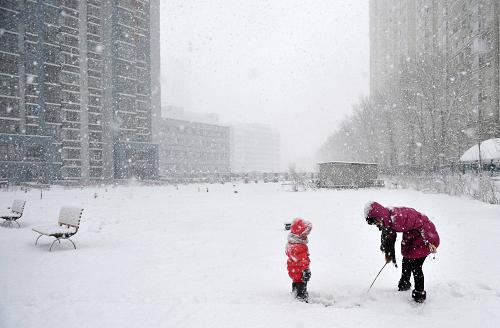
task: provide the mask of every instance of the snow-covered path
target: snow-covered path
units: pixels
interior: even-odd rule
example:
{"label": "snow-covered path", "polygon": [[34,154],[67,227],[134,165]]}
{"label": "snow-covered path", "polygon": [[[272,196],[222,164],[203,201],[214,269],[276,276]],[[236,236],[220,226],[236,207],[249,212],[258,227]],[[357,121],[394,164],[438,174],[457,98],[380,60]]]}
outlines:
{"label": "snow-covered path", "polygon": [[[133,187],[70,189],[52,188],[40,201],[39,192],[0,192],[1,205],[7,207],[15,197],[28,200],[24,216],[20,219],[21,229],[0,228],[0,327],[341,327],[497,327],[500,320],[500,236],[500,207],[448,196],[399,190],[323,190],[294,193],[283,191],[280,184],[258,184],[190,186],[166,187]],[[435,260],[429,257],[424,265],[428,298],[424,306],[410,302],[411,292],[396,292],[400,269],[387,266],[369,293],[367,288],[383,263],[383,256],[379,251],[379,231],[363,222],[363,205],[370,200],[376,200],[385,205],[401,205],[413,207],[427,214],[435,224],[440,234],[442,243]],[[299,215],[313,222],[310,244],[312,278],[308,286],[313,298],[336,303],[332,306],[299,303],[290,296],[291,282],[287,275],[284,248],[287,234],[282,223]],[[61,205],[81,205],[85,208],[80,232],[73,238],[78,248],[74,251],[70,243],[57,244],[49,254],[50,239],[42,237],[37,248],[33,245],[36,235],[30,230],[34,225],[55,223]]]}

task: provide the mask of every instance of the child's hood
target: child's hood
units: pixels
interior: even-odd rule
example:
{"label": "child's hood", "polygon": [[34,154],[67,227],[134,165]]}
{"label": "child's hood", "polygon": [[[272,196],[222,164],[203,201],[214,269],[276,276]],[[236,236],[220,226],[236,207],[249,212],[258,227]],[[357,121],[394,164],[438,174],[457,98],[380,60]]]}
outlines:
{"label": "child's hood", "polygon": [[300,218],[295,218],[291,225],[291,230],[290,228],[291,233],[302,238],[307,236],[310,232],[312,228],[312,223],[304,219]]}
{"label": "child's hood", "polygon": [[389,209],[374,201],[370,201],[372,202],[367,203],[365,207],[365,219],[369,217],[380,219],[384,220],[383,221],[384,226],[391,226],[390,213]]}

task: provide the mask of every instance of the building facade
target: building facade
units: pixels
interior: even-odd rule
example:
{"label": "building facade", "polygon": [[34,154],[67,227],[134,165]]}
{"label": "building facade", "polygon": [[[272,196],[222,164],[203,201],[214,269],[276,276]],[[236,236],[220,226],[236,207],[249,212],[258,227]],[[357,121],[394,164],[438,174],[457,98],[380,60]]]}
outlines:
{"label": "building facade", "polygon": [[397,124],[387,123],[384,154],[381,163],[392,165],[418,163],[435,166],[458,159],[465,148],[478,141],[500,136],[500,116],[499,95],[500,91],[499,4],[497,0],[468,1],[464,0],[370,0],[370,99],[380,113],[389,113]]}
{"label": "building facade", "polygon": [[231,171],[236,173],[257,172],[280,172],[280,137],[279,132],[266,125],[256,124],[236,124],[231,126],[230,140],[231,148]]}
{"label": "building facade", "polygon": [[151,11],[150,1],[108,0],[2,0],[0,4],[0,173],[3,179],[18,181],[32,181],[75,180],[85,183],[94,180],[122,179],[131,177],[154,178],[157,174],[157,146],[152,143],[152,102],[158,94],[152,92],[150,45],[152,37],[150,29],[150,15],[160,13]]}
{"label": "building facade", "polygon": [[163,118],[160,123],[159,144],[159,170],[161,178],[173,180],[209,179],[213,181],[227,179],[230,173],[230,162],[229,131],[229,127],[212,124],[168,118]]}

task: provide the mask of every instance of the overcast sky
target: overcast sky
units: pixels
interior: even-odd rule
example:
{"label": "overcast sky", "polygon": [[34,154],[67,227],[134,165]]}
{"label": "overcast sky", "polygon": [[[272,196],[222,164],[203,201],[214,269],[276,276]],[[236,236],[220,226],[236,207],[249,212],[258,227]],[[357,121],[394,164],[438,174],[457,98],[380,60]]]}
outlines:
{"label": "overcast sky", "polygon": [[268,0],[161,0],[162,98],[162,103],[179,106],[191,111],[203,113],[218,113],[221,123],[236,122],[251,122],[269,124],[280,132],[282,141],[281,150],[283,167],[288,167],[289,162],[296,162],[300,165],[313,157],[317,150],[361,96],[369,93],[368,0]]}

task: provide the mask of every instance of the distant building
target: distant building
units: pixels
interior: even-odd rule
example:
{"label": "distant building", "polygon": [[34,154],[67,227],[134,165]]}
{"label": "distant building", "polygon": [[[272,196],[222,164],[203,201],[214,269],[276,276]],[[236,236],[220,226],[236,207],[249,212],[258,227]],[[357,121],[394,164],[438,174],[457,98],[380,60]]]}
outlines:
{"label": "distant building", "polygon": [[280,168],[280,137],[279,132],[266,125],[256,124],[237,124],[231,126],[230,142],[231,144],[231,171],[236,173],[255,172],[278,172]]}
{"label": "distant building", "polygon": [[[158,110],[160,95],[157,84],[153,91],[151,85],[159,80],[152,65],[158,65],[158,52],[153,43],[158,41],[157,31],[151,29],[159,20],[158,0],[117,1],[85,0],[46,1],[42,0],[0,1],[0,178],[15,181],[32,181],[75,180],[80,181],[120,179],[130,177],[153,178],[157,175],[158,147],[152,143],[152,113]],[[149,56],[153,47],[154,57]]]}
{"label": "distant building", "polygon": [[213,113],[201,113],[189,111],[181,107],[175,106],[166,106],[166,110],[163,114],[164,117],[173,119],[203,123],[217,125],[219,122],[219,118],[217,114]]}
{"label": "distant building", "polygon": [[229,128],[225,126],[182,120],[167,118],[163,118],[160,123],[159,144],[159,170],[161,178],[170,179],[195,179],[208,178],[214,180],[220,180],[228,177],[230,172]]}

